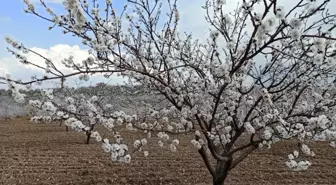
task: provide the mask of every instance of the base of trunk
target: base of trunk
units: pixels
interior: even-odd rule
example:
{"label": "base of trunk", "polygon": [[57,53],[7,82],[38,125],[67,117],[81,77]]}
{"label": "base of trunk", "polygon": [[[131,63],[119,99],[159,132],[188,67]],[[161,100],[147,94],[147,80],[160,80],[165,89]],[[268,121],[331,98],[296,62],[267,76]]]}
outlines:
{"label": "base of trunk", "polygon": [[86,144],[89,144],[90,140],[91,134],[87,134],[87,137]]}
{"label": "base of trunk", "polygon": [[217,161],[215,172],[215,173],[213,177],[213,185],[224,185],[224,183],[228,175],[229,170],[231,165],[231,160],[230,160],[226,162],[221,161]]}
{"label": "base of trunk", "polygon": [[224,184],[226,177],[222,178],[218,178],[213,180],[213,185],[224,185]]}

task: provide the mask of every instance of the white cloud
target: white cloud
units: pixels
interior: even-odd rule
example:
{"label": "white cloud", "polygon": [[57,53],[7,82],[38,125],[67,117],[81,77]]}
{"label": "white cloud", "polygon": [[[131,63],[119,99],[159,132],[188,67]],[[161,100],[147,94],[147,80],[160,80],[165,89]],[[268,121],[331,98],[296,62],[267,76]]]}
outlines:
{"label": "white cloud", "polygon": [[[51,60],[57,68],[65,74],[73,73],[73,70],[67,68],[61,63],[62,59],[67,58],[70,56],[73,56],[76,63],[80,63],[88,57],[89,55],[87,50],[80,49],[80,47],[76,45],[75,46],[71,46],[64,44],[60,44],[47,48],[42,48],[34,47],[29,49],[37,52],[47,58]],[[15,58],[11,56],[9,57],[0,57],[0,76],[4,76],[8,72],[13,78],[18,79],[25,81],[29,81],[32,75],[36,75],[39,77],[44,74],[44,70],[28,65],[23,65]],[[83,85],[89,85],[90,83],[94,84],[101,81],[108,82],[112,84],[122,83],[124,80],[119,77],[113,76],[109,79],[106,79],[99,75],[94,75],[96,76],[91,77],[90,81],[82,84]],[[30,61],[40,66],[45,66],[45,60],[34,54],[30,53],[26,56],[29,62]],[[68,85],[75,85],[74,83],[78,77],[74,77],[69,79],[68,80]],[[45,84],[44,83],[44,87],[54,85],[54,82],[49,82]],[[0,84],[0,88],[3,88],[4,86]]]}
{"label": "white cloud", "polygon": [[0,78],[3,77],[7,77],[5,76],[9,73],[8,72],[5,68],[0,67]]}
{"label": "white cloud", "polygon": [[[70,57],[68,56],[73,56],[76,63],[79,63],[87,58],[89,55],[87,50],[83,50],[77,45],[71,46],[64,44],[58,44],[47,49],[35,47],[31,48],[30,49],[42,55],[51,60],[58,69],[62,71],[70,72],[73,71],[69,69],[64,66],[61,61],[64,59]],[[45,60],[40,57],[39,56],[32,53],[31,53],[27,55],[27,59],[41,66],[45,66]],[[30,66],[28,67],[36,69],[35,68],[34,66]]]}

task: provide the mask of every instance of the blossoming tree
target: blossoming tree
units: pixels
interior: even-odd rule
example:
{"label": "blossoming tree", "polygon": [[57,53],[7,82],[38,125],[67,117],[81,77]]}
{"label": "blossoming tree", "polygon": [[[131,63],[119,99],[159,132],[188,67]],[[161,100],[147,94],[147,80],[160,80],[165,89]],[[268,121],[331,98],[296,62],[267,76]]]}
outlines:
{"label": "blossoming tree", "polygon": [[[335,39],[336,15],[328,9],[330,0],[298,0],[293,7],[282,7],[277,0],[240,0],[236,9],[229,14],[226,10],[226,0],[207,0],[203,8],[206,12],[205,17],[210,26],[211,32],[206,42],[193,39],[191,34],[182,35],[178,30],[180,20],[177,0],[129,0],[123,11],[117,14],[112,1],[64,0],[65,14],[57,15],[41,0],[41,4],[50,15],[40,14],[29,0],[24,0],[28,7],[26,12],[51,23],[50,30],[57,26],[66,34],[72,34],[90,48],[90,57],[83,61],[74,61],[72,56],[63,60],[63,65],[73,70],[70,74],[62,72],[46,57],[9,38],[6,40],[12,47],[7,49],[24,64],[34,66],[46,71],[46,75],[40,78],[36,77],[29,81],[18,81],[9,75],[4,78],[10,86],[17,101],[24,101],[24,95],[16,88],[16,84],[29,85],[49,80],[59,80],[63,82],[67,77],[76,76],[86,81],[92,74],[101,74],[109,78],[114,74],[126,76],[131,84],[135,83],[147,88],[149,92],[160,94],[167,101],[160,107],[149,107],[133,115],[129,115],[123,112],[110,112],[99,106],[99,100],[94,96],[89,100],[76,106],[69,96],[65,108],[52,101],[54,92],[47,91],[45,100],[35,100],[31,103],[44,110],[49,119],[59,116],[65,119],[66,124],[77,130],[87,131],[88,127],[81,118],[85,116],[106,126],[117,137],[111,141],[95,132],[90,136],[101,142],[105,151],[111,154],[112,159],[122,162],[130,162],[132,154],[146,146],[148,137],[133,141],[133,150],[118,128],[125,126],[131,130],[143,131],[150,135],[154,133],[160,138],[159,146],[169,146],[170,151],[176,151],[179,143],[173,135],[193,134],[192,144],[203,160],[206,167],[213,177],[213,184],[218,185],[224,184],[230,170],[234,168],[250,154],[259,148],[270,147],[278,141],[287,140],[297,141],[299,149],[288,155],[288,159],[285,163],[291,170],[306,170],[311,164],[306,158],[316,155],[308,146],[308,141],[331,141],[331,146],[335,146],[336,132],[336,118],[334,114],[336,93],[335,89],[336,51]],[[35,54],[47,61],[45,66],[38,65],[25,57],[26,52]],[[76,112],[79,106],[87,107],[82,113]]]}

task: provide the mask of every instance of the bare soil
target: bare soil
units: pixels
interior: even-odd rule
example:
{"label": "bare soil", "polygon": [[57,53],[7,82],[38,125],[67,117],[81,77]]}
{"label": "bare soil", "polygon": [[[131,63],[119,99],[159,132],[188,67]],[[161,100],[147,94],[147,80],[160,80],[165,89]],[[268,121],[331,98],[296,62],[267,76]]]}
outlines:
{"label": "bare soil", "polygon": [[[122,164],[111,161],[108,155],[104,153],[100,145],[93,141],[88,145],[84,144],[86,137],[81,133],[76,133],[72,131],[66,132],[64,127],[57,124],[42,124],[30,123],[24,118],[4,122],[0,121],[0,185],[7,185],[57,185],[101,185],[105,184],[128,185],[140,185],[144,184],[157,185],[180,185],[200,185],[211,184],[211,178],[197,152],[191,145],[189,139],[182,139],[177,153],[168,152],[156,146],[149,148],[149,155],[146,159],[141,152],[133,159],[131,164]],[[281,143],[269,150],[255,152],[244,161],[234,170],[230,174],[226,184],[235,185],[287,185],[291,184],[300,185],[324,184],[332,185],[336,184],[336,150],[325,144],[313,144],[313,149],[317,155],[312,161],[313,165],[307,172],[293,172],[288,170],[284,163],[288,154],[293,148],[292,143]]]}

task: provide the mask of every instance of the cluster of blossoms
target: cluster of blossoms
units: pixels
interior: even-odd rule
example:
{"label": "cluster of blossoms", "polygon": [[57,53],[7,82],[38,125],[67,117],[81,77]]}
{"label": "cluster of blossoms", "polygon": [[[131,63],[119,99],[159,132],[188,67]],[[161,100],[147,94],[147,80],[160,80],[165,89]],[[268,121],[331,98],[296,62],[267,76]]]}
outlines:
{"label": "cluster of blossoms", "polygon": [[290,168],[295,171],[299,171],[308,169],[308,167],[312,164],[308,161],[300,161],[298,162],[294,160],[299,157],[299,153],[298,151],[294,151],[293,154],[289,154],[288,157],[289,161],[286,161],[286,165]]}
{"label": "cluster of blossoms", "polygon": [[[111,154],[111,160],[129,163],[131,159],[127,145],[123,143],[123,139],[119,133],[114,129],[114,122],[118,125],[129,125],[135,118],[135,116],[130,116],[121,111],[114,112],[110,112],[96,103],[99,99],[97,96],[93,96],[87,100],[81,96],[77,97],[68,97],[59,99],[55,97],[52,90],[48,89],[41,92],[42,97],[45,97],[44,102],[37,100],[30,100],[28,104],[42,111],[42,116],[33,116],[30,121],[38,122],[43,121],[49,123],[54,120],[62,120],[66,126],[78,132],[82,132],[86,133],[88,137],[93,138],[98,142],[101,142],[104,151]],[[107,138],[103,138],[98,131],[94,130],[95,124],[101,124],[110,131],[113,131],[113,135],[116,137],[115,143],[111,143]],[[134,141],[134,150],[132,153],[141,149],[146,146],[147,142],[146,138]],[[143,155],[148,156],[148,151]],[[110,105],[106,106],[110,108]],[[63,99],[63,104],[61,101]],[[132,125],[128,127],[132,127]]]}
{"label": "cluster of blossoms", "polygon": [[[336,134],[336,119],[334,115],[336,106],[336,55],[335,34],[336,14],[331,14],[327,9],[329,1],[300,1],[289,11],[274,1],[263,1],[255,0],[245,1],[231,14],[223,14],[226,1],[205,1],[206,19],[211,27],[210,36],[206,42],[196,41],[191,35],[181,36],[178,32],[178,23],[181,18],[175,2],[168,2],[172,8],[166,11],[169,21],[159,26],[161,11],[160,0],[153,2],[153,7],[147,5],[145,1],[130,2],[132,6],[125,6],[125,14],[117,14],[111,1],[106,1],[106,18],[102,18],[98,3],[91,4],[77,0],[68,0],[63,3],[68,13],[61,15],[55,15],[52,10],[47,9],[51,17],[46,19],[63,29],[65,33],[71,33],[82,39],[82,43],[90,47],[90,57],[78,64],[71,56],[63,61],[64,66],[78,71],[67,76],[78,75],[81,80],[89,80],[89,74],[101,73],[108,78],[113,74],[128,77],[130,87],[139,84],[149,92],[165,99],[157,105],[151,104],[133,114],[129,115],[122,111],[111,111],[111,102],[105,102],[97,95],[93,95],[88,98],[80,95],[60,98],[49,91],[43,91],[44,101],[40,103],[32,100],[31,105],[41,108],[47,117],[65,119],[67,125],[77,130],[81,130],[102,143],[104,150],[110,152],[114,161],[130,162],[130,153],[118,131],[123,126],[129,131],[143,131],[149,139],[153,133],[157,133],[159,147],[168,145],[171,151],[175,152],[179,143],[172,135],[193,134],[191,144],[195,146],[215,180],[221,181],[226,178],[227,172],[217,176],[216,170],[231,170],[254,151],[265,146],[270,148],[274,143],[285,140],[294,140],[298,142],[305,157],[314,156],[314,152],[308,147],[309,140],[318,141],[331,141],[331,146],[335,146]],[[307,161],[297,162],[299,155],[296,151],[289,158],[285,165],[294,170],[306,170],[311,164]],[[93,130],[97,123],[101,124],[116,136],[116,142],[112,144]],[[10,78],[6,78],[11,85],[15,99],[23,101],[24,96],[14,88],[13,82],[26,85],[52,79],[47,77],[26,82],[16,81]],[[11,39],[6,40],[18,51],[10,50],[13,54],[23,59],[26,49]],[[48,61],[49,73],[56,79],[64,81],[65,76]],[[147,140],[142,139],[131,142],[138,151],[147,144]],[[35,9],[33,5],[26,0],[28,7],[27,12],[43,17]],[[210,163],[211,159],[215,159],[220,169]],[[153,12],[149,16],[143,12]],[[144,155],[149,155],[145,150]]]}
{"label": "cluster of blossoms", "polygon": [[[11,89],[12,95],[13,96],[15,101],[19,103],[24,103],[25,101],[25,97],[26,95],[20,92],[19,88],[15,86],[15,84],[11,82],[8,81],[8,87],[10,91]],[[6,76],[6,79],[10,79],[11,77],[8,73]]]}
{"label": "cluster of blossoms", "polygon": [[[167,117],[159,118],[153,123],[140,122],[140,118],[135,115],[129,115],[122,111],[114,111],[111,109],[112,105],[103,103],[104,97],[93,96],[89,98],[82,94],[77,95],[79,96],[69,96],[77,93],[73,92],[69,92],[66,90],[60,93],[53,92],[53,89],[41,90],[41,100],[29,100],[29,105],[39,110],[38,115],[31,117],[31,121],[38,123],[42,121],[48,123],[59,120],[64,121],[64,125],[78,132],[84,132],[88,138],[92,138],[102,143],[103,150],[111,154],[111,158],[115,161],[124,162],[130,162],[131,158],[130,153],[134,153],[137,151],[141,151],[147,144],[147,139],[136,140],[133,145],[134,147],[134,151],[130,151],[118,131],[120,131],[120,126],[124,126],[129,131],[133,131],[142,130],[146,133],[148,138],[151,138],[151,132],[158,132],[157,136],[160,140],[158,144],[159,146],[163,147],[164,143],[170,143],[168,149],[175,152],[179,144],[179,140],[171,138],[162,128],[162,125],[157,124],[160,122],[167,123],[167,132],[174,132],[176,129],[170,129],[171,125]],[[95,126],[99,124],[103,125],[108,131],[111,131],[115,138],[115,143],[110,143],[109,139],[102,137],[99,132],[95,130]],[[148,109],[146,115],[154,117],[160,113],[153,109]],[[149,155],[148,151],[144,151],[145,156]],[[170,111],[163,110],[167,115]]]}

